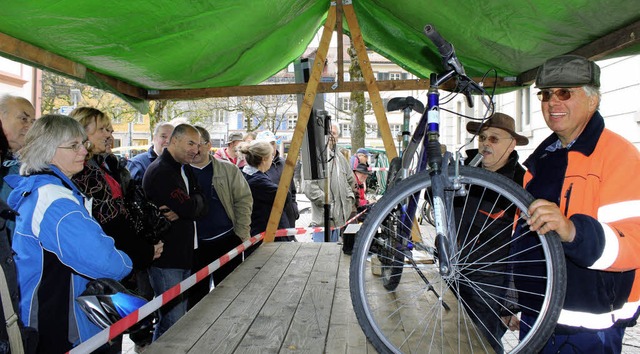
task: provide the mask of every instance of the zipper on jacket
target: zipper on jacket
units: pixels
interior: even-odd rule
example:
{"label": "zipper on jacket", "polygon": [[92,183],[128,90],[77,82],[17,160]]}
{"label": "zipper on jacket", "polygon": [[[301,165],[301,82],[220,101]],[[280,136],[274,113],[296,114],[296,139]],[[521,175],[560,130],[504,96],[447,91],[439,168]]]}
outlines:
{"label": "zipper on jacket", "polygon": [[573,183],[571,183],[569,187],[566,191],[564,196],[566,201],[565,202],[565,206],[564,215],[567,216],[568,216],[568,210]]}

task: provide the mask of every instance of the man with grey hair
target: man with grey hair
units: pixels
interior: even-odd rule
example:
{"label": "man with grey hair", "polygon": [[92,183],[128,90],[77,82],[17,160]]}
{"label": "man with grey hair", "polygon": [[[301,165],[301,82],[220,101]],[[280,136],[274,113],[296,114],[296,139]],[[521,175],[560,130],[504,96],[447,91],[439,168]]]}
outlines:
{"label": "man with grey hair", "polygon": [[[332,124],[328,144],[328,156],[327,169],[330,180],[329,190],[327,191],[325,185],[325,180],[303,181],[304,193],[312,204],[312,222],[311,226],[322,226],[334,228],[331,232],[329,241],[333,242],[337,242],[341,231],[336,228],[344,226],[350,215],[355,208],[355,196],[354,189],[356,184],[354,175],[348,161],[337,146],[337,141],[339,134],[339,128],[336,124]],[[324,225],[324,205],[327,200],[326,194],[328,193],[328,202],[331,206],[330,225]],[[323,242],[324,238],[324,232],[317,232],[312,235],[314,242]]]}
{"label": "man with grey hair", "polygon": [[156,159],[169,144],[171,135],[175,127],[170,123],[166,122],[162,122],[157,124],[154,130],[152,139],[153,143],[147,152],[136,155],[127,162],[127,167],[130,172],[132,180],[137,184],[141,184],[143,179],[144,174],[149,165]]}
{"label": "man with grey hair", "polygon": [[[598,110],[600,99],[600,69],[596,63],[576,55],[564,55],[547,60],[539,69],[536,80],[542,111],[546,124],[554,132],[546,138],[523,164],[528,168],[524,178],[524,186],[536,199],[529,207],[528,228],[543,234],[554,230],[561,240],[566,260],[567,274],[566,297],[554,332],[541,353],[620,353],[625,328],[635,324],[638,315],[640,286],[637,276],[640,266],[640,196],[640,154],[636,148],[621,136],[605,128],[605,122]],[[521,339],[527,332],[543,300],[526,294],[537,293],[540,283],[515,279],[522,311],[519,328]],[[537,239],[532,237],[520,237],[512,254],[520,254],[524,261],[538,257],[534,252],[519,252],[528,248]],[[516,274],[540,275],[544,270],[528,265],[517,265]],[[528,225],[519,225],[518,233]]]}
{"label": "man with grey hair", "polygon": [[[25,143],[25,138],[26,134],[35,121],[35,110],[32,104],[26,99],[22,97],[5,94],[0,97],[0,121],[2,125],[2,131],[9,145],[9,150],[4,152],[0,179],[7,175],[19,173],[19,163],[17,159],[14,155]],[[11,189],[6,183],[0,181],[0,199],[6,201]]]}

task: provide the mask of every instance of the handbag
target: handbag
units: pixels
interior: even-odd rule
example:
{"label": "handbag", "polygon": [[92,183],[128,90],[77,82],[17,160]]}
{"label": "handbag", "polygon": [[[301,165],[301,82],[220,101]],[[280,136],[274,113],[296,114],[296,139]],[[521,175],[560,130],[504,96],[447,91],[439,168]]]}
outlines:
{"label": "handbag", "polygon": [[171,223],[164,215],[157,206],[148,200],[141,186],[132,183],[133,187],[125,200],[126,207],[130,215],[131,221],[137,234],[151,244],[155,244],[163,239],[163,234],[171,227]]}

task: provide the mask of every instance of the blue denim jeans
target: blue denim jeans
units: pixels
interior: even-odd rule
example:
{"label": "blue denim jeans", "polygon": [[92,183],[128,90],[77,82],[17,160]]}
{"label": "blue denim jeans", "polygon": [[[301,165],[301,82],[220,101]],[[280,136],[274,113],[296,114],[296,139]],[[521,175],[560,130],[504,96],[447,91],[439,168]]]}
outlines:
{"label": "blue denim jeans", "polygon": [[[314,232],[312,236],[313,241],[316,242],[324,242],[324,231],[320,232]],[[335,229],[331,231],[330,236],[330,242],[337,242],[339,238],[340,229]]]}
{"label": "blue denim jeans", "polygon": [[[190,276],[191,271],[186,269],[160,268],[151,266],[149,269],[149,278],[156,297]],[[159,319],[154,331],[153,338],[154,342],[187,312],[187,302],[186,297],[182,294],[160,308],[159,313]]]}

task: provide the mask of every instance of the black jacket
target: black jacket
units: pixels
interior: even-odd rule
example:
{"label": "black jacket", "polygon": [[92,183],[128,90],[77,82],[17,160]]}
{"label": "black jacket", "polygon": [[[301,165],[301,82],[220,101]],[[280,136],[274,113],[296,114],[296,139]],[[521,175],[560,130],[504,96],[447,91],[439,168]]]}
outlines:
{"label": "black jacket", "polygon": [[[253,206],[251,220],[251,235],[253,236],[265,231],[267,226],[271,211],[274,202],[278,187],[265,173],[258,171],[253,174],[249,175],[243,172],[243,174],[248,183],[252,193],[253,201]],[[289,228],[290,226],[286,216],[283,212],[277,229]],[[293,236],[289,237],[278,237],[277,240],[280,241],[291,240]],[[285,202],[285,211],[290,199],[289,193]]]}
{"label": "black jacket", "polygon": [[[469,257],[469,261],[476,261],[482,258],[482,263],[503,259],[509,255],[509,249],[508,245],[512,234],[513,221],[517,210],[513,204],[504,198],[497,199],[499,195],[474,185],[468,192],[468,196],[463,198],[459,197],[454,200],[454,204],[456,215],[456,220],[461,220],[461,225],[458,235],[458,240],[461,256]],[[519,156],[515,150],[510,155],[506,165],[495,172],[512,180],[521,187],[525,171],[518,161]],[[467,164],[478,153],[477,149],[467,150]],[[482,276],[481,273],[488,274],[483,272],[476,272],[476,276]],[[477,245],[484,245],[479,249]],[[501,267],[500,264],[492,267]]]}
{"label": "black jacket", "polygon": [[[163,252],[161,256],[153,262],[152,266],[164,268],[191,269],[193,261],[194,239],[194,221],[207,214],[208,206],[206,199],[200,190],[196,179],[190,165],[182,165],[173,158],[168,149],[164,149],[163,154],[150,164],[143,177],[143,188],[148,199],[159,207],[165,205],[178,215],[179,219],[172,222],[171,228],[167,231],[163,238],[164,242]],[[189,185],[188,190],[180,170],[184,170]]]}
{"label": "black jacket", "polygon": [[[134,269],[147,269],[153,260],[154,252],[154,246],[148,243],[137,234],[130,220],[130,214],[126,208],[124,196],[127,192],[129,173],[118,161],[115,155],[106,156],[98,155],[85,163],[85,169],[73,176],[72,180],[84,195],[93,199],[92,208],[92,215],[98,222],[105,233],[113,238],[117,249],[124,251],[132,259]],[[123,197],[115,198],[110,184],[106,181],[107,175],[113,178],[120,186],[123,192]]]}
{"label": "black jacket", "polygon": [[[299,216],[299,212],[297,203],[296,198],[296,191],[295,184],[292,179],[289,188],[289,192],[288,196],[289,200],[285,205],[283,212],[286,216],[290,227],[295,227],[295,222]],[[273,159],[272,164],[269,170],[264,173],[278,186],[285,166],[285,159],[281,157],[279,151],[276,151],[276,155]]]}

